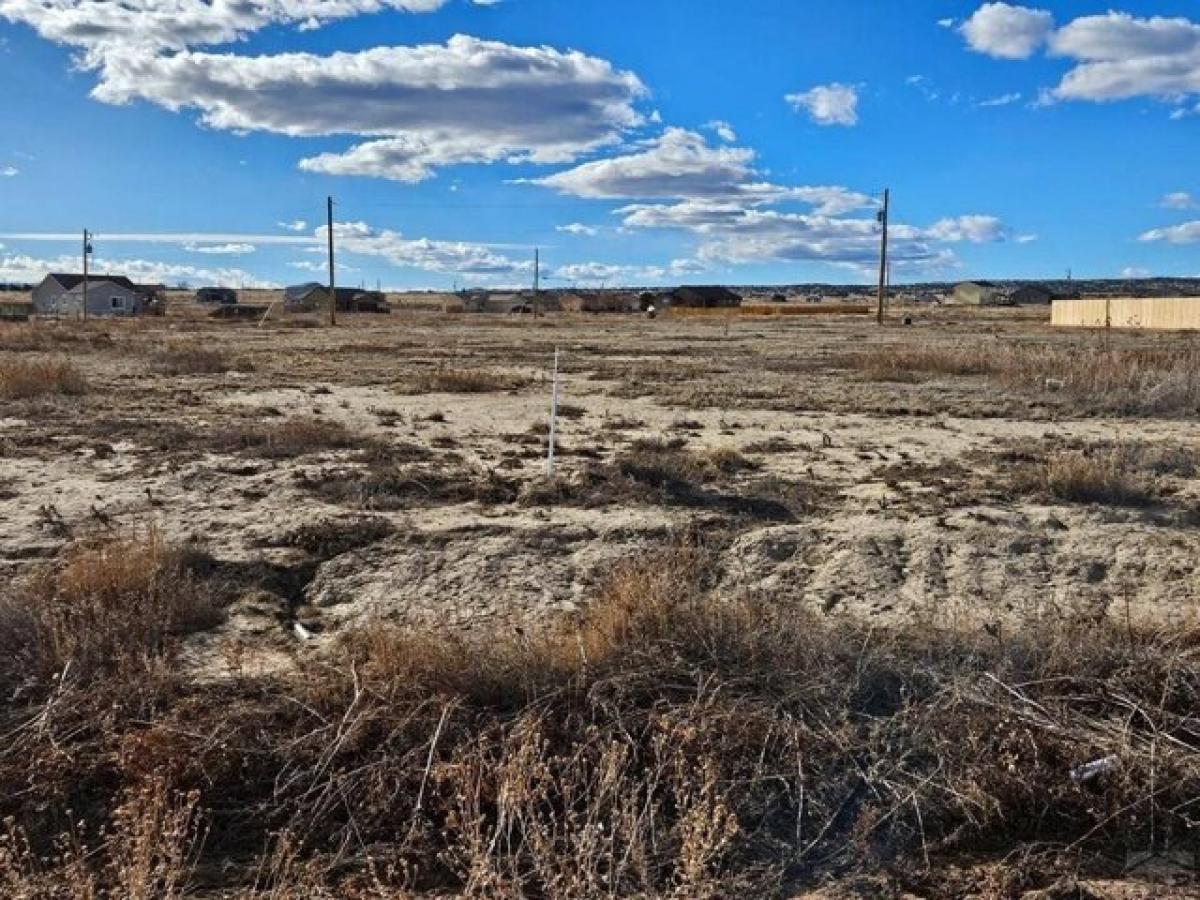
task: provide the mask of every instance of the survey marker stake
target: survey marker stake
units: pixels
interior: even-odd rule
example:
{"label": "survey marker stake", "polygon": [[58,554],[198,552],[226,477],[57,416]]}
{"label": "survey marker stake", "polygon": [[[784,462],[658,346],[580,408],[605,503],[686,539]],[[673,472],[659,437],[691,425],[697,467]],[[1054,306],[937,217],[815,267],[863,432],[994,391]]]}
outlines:
{"label": "survey marker stake", "polygon": [[547,477],[554,478],[557,422],[559,399],[559,370],[560,350],[556,347],[555,351],[553,372],[551,406],[549,424],[547,470]]}

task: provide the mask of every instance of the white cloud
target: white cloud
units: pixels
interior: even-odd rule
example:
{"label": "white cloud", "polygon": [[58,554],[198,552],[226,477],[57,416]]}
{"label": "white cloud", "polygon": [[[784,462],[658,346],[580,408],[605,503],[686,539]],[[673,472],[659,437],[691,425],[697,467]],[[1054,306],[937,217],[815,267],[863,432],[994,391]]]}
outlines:
{"label": "white cloud", "polygon": [[564,226],[557,226],[556,231],[577,236],[584,236],[593,237],[597,235],[599,231],[595,228],[579,223],[572,223]]}
{"label": "white cloud", "polygon": [[550,48],[524,48],[458,35],[443,45],[380,48],[325,57],[299,53],[254,57],[188,52],[166,57],[133,56],[107,62],[93,97],[112,104],[144,99],[173,110],[197,108],[205,126],[242,132],[263,131],[298,137],[349,135],[374,138],[343,151],[323,153],[301,161],[301,169],[329,174],[374,176],[413,183],[430,177],[435,167],[463,163],[525,162],[546,163],[571,161],[580,154],[614,142],[623,131],[644,122],[633,104],[647,92],[634,74],[617,71],[605,60]]}
{"label": "white cloud", "polygon": [[723,141],[727,143],[735,143],[738,139],[736,132],[729,123],[721,120],[715,120],[708,123],[706,127],[714,133]]}
{"label": "white cloud", "polygon": [[[636,205],[621,210],[626,229],[672,229],[693,233],[701,238],[696,258],[704,263],[821,262],[865,272],[877,263],[880,237],[875,218],[846,218],[816,214],[810,215],[741,207],[734,203],[687,201],[672,205]],[[979,243],[1004,239],[1005,230],[996,218],[985,216],[966,216],[943,220],[926,229],[899,224],[893,226],[889,252],[899,268],[908,270],[948,268],[957,261],[947,245],[962,242]]]}
{"label": "white cloud", "polygon": [[[681,129],[667,129],[663,134],[624,155],[592,161],[534,182],[574,196],[607,200],[624,199],[638,201],[617,209],[625,232],[662,228],[696,236],[698,242],[695,255],[664,268],[669,275],[682,276],[720,263],[783,262],[822,262],[863,272],[876,264],[879,247],[879,227],[874,217],[852,215],[878,206],[872,198],[840,186],[787,186],[768,182],[754,166],[755,154],[750,149],[726,146],[712,147],[701,135]],[[942,269],[956,264],[950,245],[1007,240],[1008,231],[995,216],[970,215],[940,220],[926,229],[898,223],[893,230],[892,255],[900,269]],[[812,207],[809,213],[788,212],[774,207],[799,203]],[[595,269],[590,276],[618,277],[615,271]],[[571,274],[582,278],[585,270],[572,268]]]}
{"label": "white cloud", "polygon": [[[93,263],[93,272],[124,275],[139,283],[154,283],[202,285],[243,285],[258,288],[278,287],[276,283],[237,268],[211,268],[134,258],[130,259],[97,257]],[[38,282],[49,272],[78,271],[79,257],[73,253],[51,258],[42,258],[18,254],[0,254],[0,281]]]}
{"label": "white cloud", "polygon": [[694,274],[698,274],[709,271],[710,267],[703,261],[698,259],[680,258],[672,261],[669,266],[669,270],[673,275],[680,276]]}
{"label": "white cloud", "polygon": [[298,219],[287,222],[281,221],[276,224],[282,229],[294,232],[304,232],[308,230],[308,223],[302,219]]}
{"label": "white cloud", "polygon": [[824,126],[855,126],[858,122],[858,91],[854,86],[837,83],[819,86],[802,93],[788,94],[785,99],[796,111],[805,111],[817,123]]}
{"label": "white cloud", "polygon": [[841,187],[831,186],[786,187],[767,182],[754,167],[755,153],[752,149],[726,146],[713,147],[699,134],[679,128],[671,128],[636,151],[625,155],[596,160],[533,182],[565,194],[589,199],[652,200],[684,199],[758,204],[795,200],[817,206],[821,212],[835,214],[869,206],[873,201],[868,197]]}
{"label": "white cloud", "polygon": [[919,235],[938,241],[951,243],[966,242],[978,244],[998,242],[1007,239],[1007,232],[1000,220],[992,216],[976,215],[968,215],[942,219],[923,231]]}
{"label": "white cloud", "polygon": [[979,106],[983,108],[991,108],[1007,106],[1020,102],[1023,95],[1019,92],[1009,93],[985,100],[979,102]]}
{"label": "white cloud", "polygon": [[1003,2],[986,3],[961,25],[960,31],[972,49],[990,56],[1006,59],[1027,59],[1047,41],[1054,29],[1053,15],[1045,10],[1010,5]]}
{"label": "white cloud", "polygon": [[586,283],[611,285],[616,284],[643,284],[662,281],[666,276],[668,271],[665,267],[630,265],[618,265],[595,262],[587,262],[564,265],[555,270],[554,277],[558,280],[574,283]]}
{"label": "white cloud", "polygon": [[257,249],[255,245],[246,243],[204,244],[186,243],[183,248],[190,252],[203,254],[235,256],[255,253]]}
{"label": "white cloud", "polygon": [[[94,241],[99,244],[124,243],[193,245],[226,243],[243,244],[302,245],[318,243],[314,236],[265,234],[215,233],[189,232],[181,233],[111,233],[103,232],[98,235],[93,233]],[[45,232],[23,232],[19,233],[6,233],[0,236],[10,240],[65,243],[75,244],[79,239],[79,233]]]}
{"label": "white cloud", "polygon": [[1185,210],[1195,209],[1198,205],[1196,200],[1189,192],[1180,192],[1170,193],[1164,196],[1160,202],[1161,206],[1168,209]]}
{"label": "white cloud", "polygon": [[442,7],[449,0],[252,0],[169,0],[123,0],[117,3],[99,0],[0,0],[0,18],[29,25],[47,40],[82,48],[86,65],[95,66],[118,55],[142,55],[236,42],[270,25],[296,24],[308,31],[328,21],[391,9],[417,13],[432,12]]}
{"label": "white cloud", "polygon": [[1200,243],[1200,221],[1191,221],[1177,225],[1150,230],[1140,235],[1139,240],[1143,242],[1164,242],[1177,245]]}
{"label": "white cloud", "polygon": [[1077,18],[1055,30],[1051,14],[1045,11],[991,2],[981,7],[961,29],[972,49],[1001,58],[1026,59],[1044,45],[1050,55],[1071,61],[1072,66],[1055,87],[1044,89],[1040,105],[1069,100],[1100,102],[1142,97],[1158,98],[1177,104],[1171,118],[1184,118],[1193,108],[1186,98],[1200,94],[1200,24],[1183,17],[1157,16],[1142,18],[1116,11]]}
{"label": "white cloud", "polygon": [[535,183],[578,197],[604,199],[664,198],[682,196],[720,197],[743,194],[754,185],[754,151],[745,148],[723,147],[713,148],[697,133],[678,128],[670,128],[638,152],[589,162],[572,169],[539,179]]}
{"label": "white cloud", "polygon": [[10,165],[0,167],[0,177],[14,177],[21,173],[19,169]]}
{"label": "white cloud", "polygon": [[303,52],[253,56],[198,50],[232,44],[270,25],[293,24],[308,29],[332,20],[391,9],[430,13],[449,0],[124,0],[120,3],[91,0],[0,0],[0,19],[26,23],[50,40],[80,48],[79,65],[98,74],[92,97],[115,105],[144,100],[174,111],[196,110],[205,126],[241,132],[262,131],[297,137],[353,136],[369,140],[301,160],[301,169],[328,174],[374,176],[412,183],[429,178],[437,167],[461,163],[527,162],[561,163],[613,142],[644,121],[634,104],[648,93],[637,77],[593,56],[546,47],[521,47],[459,35],[442,44],[377,48],[321,56]]}
{"label": "white cloud", "polygon": [[1035,234],[1022,234],[1016,236],[1014,239],[1017,244],[1028,244],[1033,243],[1039,240],[1039,235]]}
{"label": "white cloud", "polygon": [[[395,266],[445,274],[496,275],[531,272],[533,268],[532,260],[514,260],[485,245],[467,242],[437,241],[424,238],[408,239],[398,232],[386,229],[377,229],[364,222],[335,223],[334,232],[336,241],[341,253],[357,254],[379,258]],[[327,230],[322,226],[316,230],[317,237],[323,240]]]}
{"label": "white cloud", "polygon": [[1121,272],[1121,277],[1128,279],[1138,279],[1147,278],[1151,276],[1150,270],[1139,267],[1126,267]]}

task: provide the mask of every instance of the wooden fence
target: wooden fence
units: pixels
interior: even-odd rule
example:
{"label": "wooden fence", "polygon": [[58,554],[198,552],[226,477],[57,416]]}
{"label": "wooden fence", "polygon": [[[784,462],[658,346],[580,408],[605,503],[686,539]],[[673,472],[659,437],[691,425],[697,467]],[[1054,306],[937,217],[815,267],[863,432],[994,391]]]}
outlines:
{"label": "wooden fence", "polygon": [[1064,327],[1117,328],[1172,330],[1200,330],[1200,298],[1088,298],[1053,301],[1052,325]]}

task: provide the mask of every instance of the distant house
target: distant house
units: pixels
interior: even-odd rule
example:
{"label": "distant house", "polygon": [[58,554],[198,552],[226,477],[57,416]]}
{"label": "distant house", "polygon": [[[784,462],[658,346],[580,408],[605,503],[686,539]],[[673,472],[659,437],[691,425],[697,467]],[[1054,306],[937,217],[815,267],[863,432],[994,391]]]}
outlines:
{"label": "distant house", "polygon": [[547,292],[519,291],[502,291],[472,290],[460,293],[459,298],[462,302],[464,311],[468,313],[499,314],[533,312],[537,311],[544,312],[558,311],[561,307],[559,298]]}
{"label": "distant house", "polygon": [[328,286],[313,282],[303,284],[287,287],[284,292],[284,308],[291,312],[309,312],[328,307],[329,301]]}
{"label": "distant house", "polygon": [[726,288],[717,286],[688,286],[675,289],[666,296],[670,306],[681,308],[736,308],[742,305],[743,300],[741,296]]}
{"label": "distant house", "polygon": [[356,288],[336,288],[337,304],[338,310],[344,312],[379,313],[386,313],[391,312],[384,293]]}
{"label": "distant house", "polygon": [[1038,284],[1026,284],[1018,288],[1008,296],[1009,302],[1016,305],[1048,305],[1054,300],[1054,293],[1044,285]]}
{"label": "distant house", "polygon": [[640,310],[639,296],[633,293],[622,291],[567,291],[557,296],[558,304],[562,311],[582,313],[634,313]]}
{"label": "distant house", "polygon": [[236,305],[238,301],[238,295],[236,291],[230,288],[212,287],[206,287],[198,290],[195,295],[196,303],[219,305]]}
{"label": "distant house", "polygon": [[[329,293],[328,286],[313,282],[286,288],[284,294],[284,308],[291,312],[310,312],[329,308]],[[385,297],[382,293],[358,288],[335,288],[338,312],[360,312],[385,313],[389,311]]]}
{"label": "distant house", "polygon": [[949,302],[956,305],[971,306],[999,306],[1006,305],[1010,302],[1006,293],[1000,286],[988,281],[959,283],[954,289]]}
{"label": "distant house", "polygon": [[30,318],[33,308],[32,302],[21,298],[0,298],[0,321],[26,321]]}
{"label": "distant house", "polygon": [[[106,274],[88,275],[86,286],[88,316],[133,316],[142,314],[156,300],[146,287],[137,285],[125,276]],[[84,276],[79,274],[51,273],[33,290],[31,297],[35,311],[41,315],[80,316],[83,310],[85,287]]]}

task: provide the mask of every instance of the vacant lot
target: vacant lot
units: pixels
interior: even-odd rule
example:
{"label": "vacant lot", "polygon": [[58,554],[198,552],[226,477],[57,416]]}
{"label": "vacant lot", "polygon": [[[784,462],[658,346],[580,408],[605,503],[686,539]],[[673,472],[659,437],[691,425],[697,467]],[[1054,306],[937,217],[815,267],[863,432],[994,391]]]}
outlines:
{"label": "vacant lot", "polygon": [[[1145,851],[1189,850],[1200,789],[1200,660],[1200,344],[1187,335],[1052,332],[1046,311],[915,311],[913,325],[879,328],[860,318],[483,317],[414,310],[386,317],[344,316],[335,330],[304,320],[216,324],[183,307],[160,321],[0,324],[0,818],[0,894],[15,896],[389,897],[394,896],[824,896],[1137,897],[1114,884]],[[552,362],[558,348],[563,372],[554,474],[546,469]]]}

